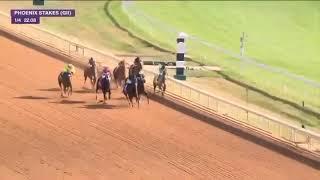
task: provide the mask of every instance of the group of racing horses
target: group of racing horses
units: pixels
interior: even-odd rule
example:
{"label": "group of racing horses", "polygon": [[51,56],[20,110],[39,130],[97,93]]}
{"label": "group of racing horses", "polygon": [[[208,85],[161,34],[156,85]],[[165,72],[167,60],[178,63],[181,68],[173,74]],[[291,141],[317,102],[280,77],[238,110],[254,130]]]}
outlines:
{"label": "group of racing horses", "polygon": [[[115,83],[117,88],[120,86],[122,88],[122,92],[127,100],[129,104],[129,106],[133,107],[133,99],[134,97],[139,108],[141,94],[142,95],[145,95],[149,105],[149,98],[148,94],[145,90],[145,78],[142,72],[142,62],[138,56],[134,61],[134,62],[129,68],[128,76],[126,76],[126,65],[124,60],[120,61],[117,66],[113,69],[112,74],[108,67],[103,67],[103,71],[99,71],[96,62],[91,58],[90,58],[87,66],[84,70],[84,87],[86,82],[87,78],[89,78],[91,83],[92,89],[95,87],[96,99],[98,102],[98,92],[101,90],[103,94],[103,104],[106,100],[111,98],[111,85],[112,81]],[[72,93],[72,79],[73,71],[64,71],[59,74],[58,78],[58,82],[61,92],[61,96],[65,95],[70,96]],[[159,78],[159,74],[154,77],[154,93],[157,86],[164,94],[165,88],[164,77]]]}

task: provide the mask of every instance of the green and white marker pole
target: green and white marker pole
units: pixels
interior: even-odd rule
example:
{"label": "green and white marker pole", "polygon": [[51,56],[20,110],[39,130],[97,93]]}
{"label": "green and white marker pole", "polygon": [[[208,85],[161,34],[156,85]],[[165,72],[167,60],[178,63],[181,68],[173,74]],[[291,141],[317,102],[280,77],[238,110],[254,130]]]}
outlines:
{"label": "green and white marker pole", "polygon": [[184,73],[185,67],[185,61],[184,57],[185,57],[186,48],[185,41],[187,37],[187,34],[182,32],[180,33],[179,34],[177,40],[177,47],[176,64],[176,75],[174,77],[175,79],[182,80],[186,80],[186,77]]}
{"label": "green and white marker pole", "polygon": [[43,6],[44,4],[44,0],[33,0],[33,5],[36,6]]}

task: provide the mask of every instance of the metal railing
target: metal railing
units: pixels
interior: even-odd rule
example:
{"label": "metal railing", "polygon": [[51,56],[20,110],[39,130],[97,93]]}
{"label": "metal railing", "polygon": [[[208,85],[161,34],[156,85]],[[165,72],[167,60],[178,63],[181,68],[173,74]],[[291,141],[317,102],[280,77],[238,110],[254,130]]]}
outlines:
{"label": "metal railing", "polygon": [[[310,131],[258,112],[254,111],[230,101],[193,87],[184,82],[178,81],[168,76],[167,83],[167,92],[171,95],[186,101],[209,112],[215,113],[228,118],[242,125],[250,127],[260,132],[277,139],[297,146],[319,156],[320,154],[320,135],[314,132]],[[116,66],[121,59],[111,54],[92,48],[90,48],[57,35],[33,25],[14,25],[10,24],[10,19],[8,15],[0,12],[0,29],[14,35],[46,48],[50,50],[76,58],[78,62],[86,63],[88,58],[86,57],[93,57],[101,64],[106,63],[110,66]],[[153,80],[155,73],[144,69],[147,83],[150,86]]]}

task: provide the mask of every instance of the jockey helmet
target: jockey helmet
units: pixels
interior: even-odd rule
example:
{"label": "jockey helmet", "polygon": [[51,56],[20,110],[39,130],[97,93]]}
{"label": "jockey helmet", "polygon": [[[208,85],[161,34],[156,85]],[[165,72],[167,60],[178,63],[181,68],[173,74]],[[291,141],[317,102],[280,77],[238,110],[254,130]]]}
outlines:
{"label": "jockey helmet", "polygon": [[93,63],[94,61],[92,57],[89,59],[89,63]]}
{"label": "jockey helmet", "polygon": [[68,64],[67,67],[67,71],[74,74],[75,73],[75,69],[73,65],[72,64]]}
{"label": "jockey helmet", "polygon": [[140,57],[136,57],[134,61],[134,63],[140,63],[141,62]]}
{"label": "jockey helmet", "polygon": [[104,66],[103,69],[103,73],[111,72],[110,71],[110,70],[108,66]]}

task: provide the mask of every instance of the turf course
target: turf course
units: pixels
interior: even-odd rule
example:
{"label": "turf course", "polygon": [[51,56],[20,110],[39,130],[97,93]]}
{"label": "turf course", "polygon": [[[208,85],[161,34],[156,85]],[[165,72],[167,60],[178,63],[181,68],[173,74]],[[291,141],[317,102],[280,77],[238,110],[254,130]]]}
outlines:
{"label": "turf course", "polygon": [[[256,1],[240,2],[218,1],[148,1],[136,1],[125,9],[121,8],[121,2],[112,2],[110,10],[118,22],[136,34],[160,46],[174,51],[176,31],[183,31],[236,53],[239,53],[240,36],[243,31],[248,35],[245,55],[254,58],[259,62],[296,74],[303,76],[308,79],[320,82],[320,53],[319,49],[320,43],[320,2],[276,2]],[[223,67],[227,74],[238,80],[242,81],[276,95],[300,104],[304,100],[308,106],[319,108],[320,90],[309,85],[257,67],[240,61],[213,49],[192,40],[187,42],[188,53],[205,64],[217,64]]]}
{"label": "turf course", "polygon": [[[275,66],[284,68],[292,72],[303,75],[312,79],[320,80],[320,72],[318,68],[320,65],[320,53],[319,49],[320,43],[320,2],[266,2],[256,1],[244,2],[214,1],[187,1],[183,2],[179,1],[156,1],[152,2],[144,1],[137,1],[133,5],[144,13],[161,21],[178,30],[182,30],[225,48],[235,52],[239,52],[239,40],[240,36],[243,31],[248,35],[248,40],[245,54],[250,57],[253,57],[264,63]],[[154,36],[156,36],[158,31],[154,30]],[[167,41],[165,37],[162,41]],[[209,59],[207,63],[211,63]]]}

